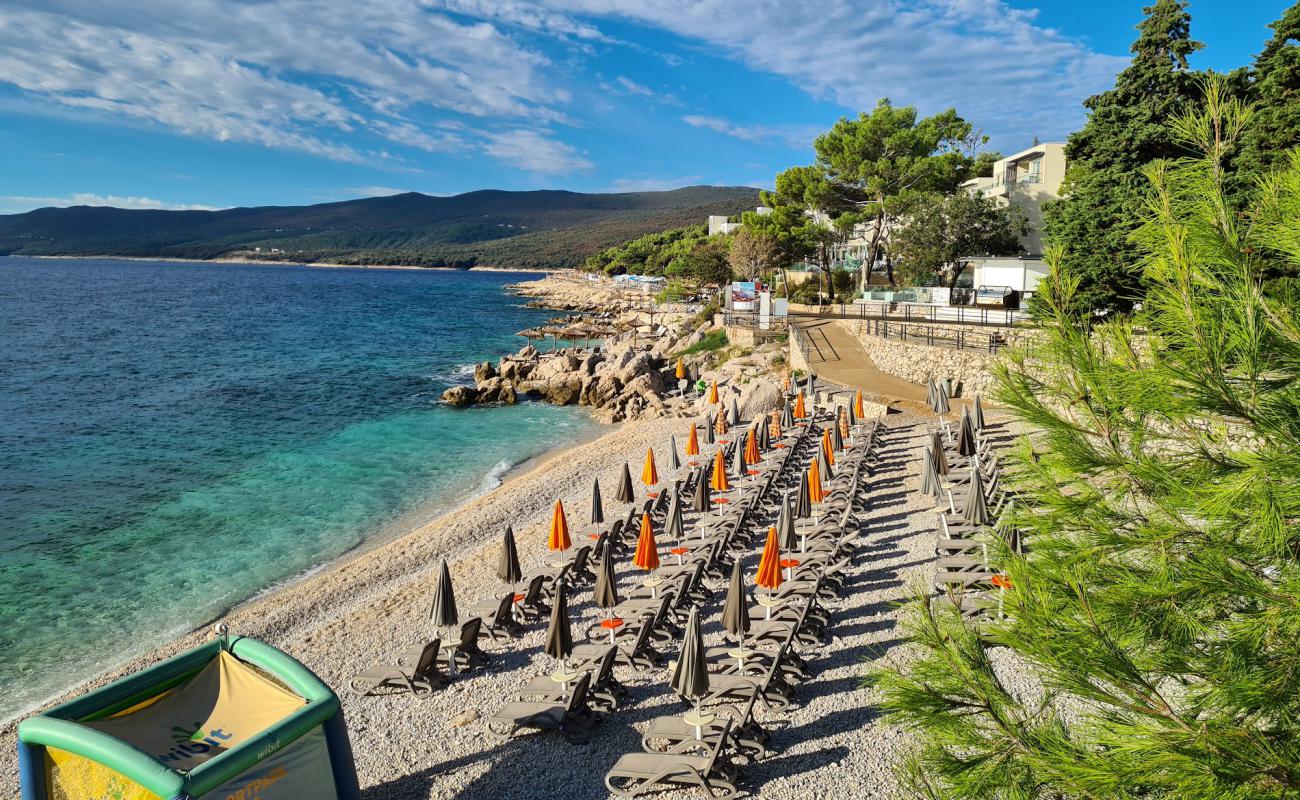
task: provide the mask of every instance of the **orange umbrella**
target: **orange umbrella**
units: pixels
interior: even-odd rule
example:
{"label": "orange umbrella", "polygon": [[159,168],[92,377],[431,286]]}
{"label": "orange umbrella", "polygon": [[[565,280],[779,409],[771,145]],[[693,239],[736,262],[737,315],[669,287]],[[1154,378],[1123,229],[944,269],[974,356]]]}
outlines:
{"label": "orange umbrella", "polygon": [[[772,414],[770,420],[770,436],[774,441],[780,439],[783,434],[780,418],[778,414]],[[777,444],[776,447],[782,447],[785,445]]]}
{"label": "orange umbrella", "polygon": [[829,428],[823,430],[822,439],[822,447],[826,453],[827,461],[830,466],[835,466],[835,461],[833,447]]}
{"label": "orange umbrella", "polygon": [[752,431],[746,438],[746,446],[744,452],[744,459],[746,464],[753,465],[760,463],[761,459],[757,442],[757,431]]}
{"label": "orange umbrella", "polygon": [[777,532],[775,527],[770,527],[759,565],[756,580],[756,585],[772,590],[779,588],[782,582],[782,577],[780,565],[780,550]]}
{"label": "orange umbrella", "polygon": [[688,456],[695,456],[700,454],[700,450],[697,433],[697,426],[692,423],[685,448],[685,454]]}
{"label": "orange umbrella", "polygon": [[727,477],[725,461],[722,450],[718,450],[715,455],[715,461],[710,483],[710,487],[715,491],[724,492],[729,490],[729,482]]}
{"label": "orange umbrella", "polygon": [[557,500],[554,507],[548,542],[548,550],[567,550],[571,544],[566,515],[561,501]]}
{"label": "orange umbrella", "polygon": [[715,429],[718,434],[726,434],[729,429],[726,414],[721,412],[716,415]]}
{"label": "orange umbrella", "polygon": [[658,567],[660,563],[650,517],[648,513],[643,513],[640,531],[633,562],[636,567],[650,571]]}
{"label": "orange umbrella", "polygon": [[652,447],[648,449],[645,464],[643,468],[642,479],[643,483],[647,486],[657,485],[659,481]]}
{"label": "orange umbrella", "polygon": [[709,404],[715,404],[719,403],[719,397],[717,383],[715,379],[711,385],[708,400]]}
{"label": "orange umbrella", "polygon": [[849,438],[849,430],[847,413],[840,413],[838,420],[842,437]]}
{"label": "orange umbrella", "polygon": [[676,365],[675,375],[678,380],[686,378],[686,371],[683,360],[679,358]]}
{"label": "orange umbrella", "polygon": [[825,499],[825,495],[820,476],[820,471],[817,458],[814,458],[808,472],[808,480],[809,500],[813,503],[820,503]]}
{"label": "orange umbrella", "polygon": [[791,388],[791,378],[788,374],[784,379],[784,392],[789,395]]}
{"label": "orange umbrella", "polygon": [[859,389],[856,393],[854,404],[854,411],[857,418],[861,419],[865,416],[862,391]]}
{"label": "orange umbrella", "polygon": [[793,411],[793,417],[797,419],[804,419],[808,417],[805,407],[804,393],[801,390],[796,397],[795,405]]}

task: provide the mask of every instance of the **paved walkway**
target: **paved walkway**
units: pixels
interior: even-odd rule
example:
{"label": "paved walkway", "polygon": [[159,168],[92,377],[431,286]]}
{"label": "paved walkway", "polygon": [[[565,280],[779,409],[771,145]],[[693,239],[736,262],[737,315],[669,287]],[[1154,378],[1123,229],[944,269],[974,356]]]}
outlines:
{"label": "paved walkway", "polygon": [[887,404],[905,405],[914,410],[928,409],[926,388],[882,371],[877,368],[859,341],[850,333],[832,320],[802,321],[799,326],[816,346],[809,349],[809,367],[817,376],[853,389],[862,389],[864,398]]}

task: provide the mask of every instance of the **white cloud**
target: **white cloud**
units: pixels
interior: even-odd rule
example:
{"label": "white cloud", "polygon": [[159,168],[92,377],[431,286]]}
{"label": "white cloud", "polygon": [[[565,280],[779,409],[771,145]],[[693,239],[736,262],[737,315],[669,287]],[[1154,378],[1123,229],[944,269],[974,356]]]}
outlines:
{"label": "white cloud", "polygon": [[743,140],[754,142],[773,142],[800,149],[810,149],[813,139],[826,128],[820,126],[796,125],[776,126],[752,125],[737,124],[719,117],[703,115],[684,115],[681,119],[691,125]]}
{"label": "white cloud", "polygon": [[623,19],[663,29],[706,44],[749,68],[782,76],[815,97],[855,110],[869,110],[881,96],[933,113],[951,106],[1010,148],[1035,136],[1059,139],[1082,123],[1081,99],[1109,85],[1127,58],[1099,54],[1060,32],[1034,24],[1036,12],[1014,9],[1001,0],[825,0],[815,3],[792,4],[773,0],[755,0],[736,14],[734,4],[720,0],[641,0],[633,5],[619,0],[546,0],[550,7],[580,16]]}
{"label": "white cloud", "polygon": [[390,196],[407,193],[414,190],[372,185],[367,186],[353,187],[347,189],[348,192],[361,197],[381,197]]}
{"label": "white cloud", "polygon": [[703,177],[698,174],[674,178],[621,178],[613,180],[609,189],[614,192],[641,192],[666,191],[693,185],[700,185],[703,181]]}
{"label": "white cloud", "polygon": [[536,130],[519,128],[488,135],[484,149],[489,155],[526,171],[541,174],[567,174],[596,166],[571,145],[555,140]]}
{"label": "white cloud", "polygon": [[180,210],[218,210],[218,207],[198,204],[183,204],[171,203],[147,197],[134,196],[101,195],[93,193],[75,193],[62,197],[47,197],[14,195],[0,196],[0,213],[19,213],[42,207],[96,206],[108,206],[126,209]]}

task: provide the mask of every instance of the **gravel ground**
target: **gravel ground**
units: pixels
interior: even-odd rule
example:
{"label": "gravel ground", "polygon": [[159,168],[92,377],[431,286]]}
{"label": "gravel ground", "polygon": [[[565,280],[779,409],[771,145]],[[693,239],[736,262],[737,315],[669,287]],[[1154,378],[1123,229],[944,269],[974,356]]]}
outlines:
{"label": "gravel ground", "polygon": [[[555,496],[563,497],[573,522],[585,518],[592,475],[601,477],[609,519],[625,507],[608,500],[625,457],[636,472],[646,447],[684,433],[682,420],[656,420],[627,424],[600,441],[556,457],[443,520],[230,614],[232,629],[263,638],[295,655],[341,692],[365,800],[431,798],[605,798],[603,776],[622,753],[640,750],[640,734],[656,716],[684,713],[686,706],[669,691],[667,669],[641,675],[619,667],[618,674],[633,692],[633,702],[603,718],[586,745],[572,745],[554,733],[525,733],[502,745],[486,735],[483,719],[517,696],[530,678],[551,672],[554,663],[542,653],[545,624],[533,624],[521,639],[481,646],[495,656],[492,669],[461,675],[448,689],[421,699],[397,695],[361,698],[342,691],[349,676],[431,636],[426,613],[439,557],[450,559],[461,613],[497,590],[493,574],[501,526],[514,523],[525,568],[538,560],[544,537],[542,522]],[[897,606],[929,578],[935,525],[932,504],[918,493],[920,450],[927,437],[925,418],[908,413],[889,416],[876,472],[865,484],[870,509],[862,518],[863,542],[845,594],[832,619],[833,643],[808,659],[813,679],[796,690],[797,705],[782,718],[758,711],[773,734],[773,754],[746,769],[742,786],[755,796],[788,798],[895,797],[892,769],[902,755],[905,734],[881,722],[860,679],[872,661],[906,658],[896,627]],[[588,587],[572,594],[570,608],[576,638],[599,614]],[[706,646],[724,643],[720,620],[723,591],[703,608]],[[0,779],[13,791],[16,779],[11,728],[0,733]],[[100,683],[205,638],[197,632],[105,676]],[[674,791],[656,797],[702,797],[700,792]],[[628,589],[639,579],[625,568],[620,579]]]}

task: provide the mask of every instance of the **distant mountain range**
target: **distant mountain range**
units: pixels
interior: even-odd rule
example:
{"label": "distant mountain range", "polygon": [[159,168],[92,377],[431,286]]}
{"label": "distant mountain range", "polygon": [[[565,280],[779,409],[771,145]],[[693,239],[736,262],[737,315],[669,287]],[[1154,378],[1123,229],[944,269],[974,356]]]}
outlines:
{"label": "distant mountain range", "polygon": [[692,186],[671,191],[597,194],[553,190],[521,192],[482,190],[444,198],[413,193],[307,206],[235,208],[217,211],[129,210],[105,207],[44,208],[21,214],[0,215],[0,254],[182,258],[242,258],[338,263],[470,267],[478,265],[526,268],[575,266],[599,250],[651,232],[702,222],[708,214],[737,214],[758,204],[758,190],[745,187]]}

